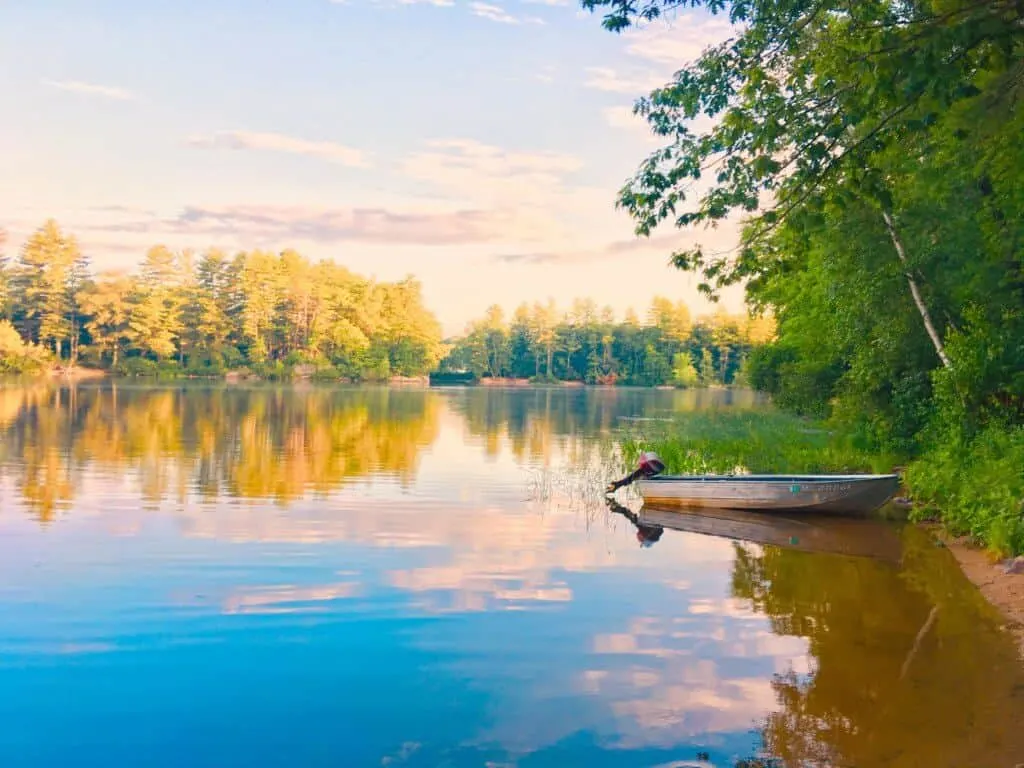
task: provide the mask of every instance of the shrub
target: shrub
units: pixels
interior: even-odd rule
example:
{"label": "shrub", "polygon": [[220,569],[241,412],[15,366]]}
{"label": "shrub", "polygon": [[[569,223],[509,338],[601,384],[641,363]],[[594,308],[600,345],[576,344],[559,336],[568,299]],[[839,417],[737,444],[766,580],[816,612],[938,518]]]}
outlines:
{"label": "shrub", "polygon": [[953,535],[968,535],[987,545],[992,552],[1001,555],[1024,553],[1024,427],[989,425],[972,438],[951,436],[939,441],[908,467],[906,481],[912,496],[919,504],[913,514],[918,519],[930,517],[941,519]]}
{"label": "shrub", "polygon": [[7,373],[37,373],[43,371],[50,363],[52,359],[49,353],[43,348],[35,344],[25,343],[13,325],[8,320],[0,321],[0,372]]}

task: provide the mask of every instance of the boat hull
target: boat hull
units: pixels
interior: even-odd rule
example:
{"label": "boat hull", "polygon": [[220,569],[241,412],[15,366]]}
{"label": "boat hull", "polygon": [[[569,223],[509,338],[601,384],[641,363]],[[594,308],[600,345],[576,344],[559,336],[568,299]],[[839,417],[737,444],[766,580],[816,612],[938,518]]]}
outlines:
{"label": "boat hull", "polygon": [[638,479],[637,486],[646,503],[698,509],[702,508],[766,512],[807,512],[849,514],[867,514],[881,507],[892,497],[899,487],[899,475],[800,475],[786,476],[764,475],[722,476],[657,476]]}

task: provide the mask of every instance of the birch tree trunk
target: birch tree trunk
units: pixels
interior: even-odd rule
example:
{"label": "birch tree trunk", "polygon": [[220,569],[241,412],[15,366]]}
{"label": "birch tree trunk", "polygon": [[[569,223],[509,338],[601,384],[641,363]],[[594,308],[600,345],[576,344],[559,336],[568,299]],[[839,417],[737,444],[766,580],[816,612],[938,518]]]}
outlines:
{"label": "birch tree trunk", "polygon": [[951,362],[945,350],[944,345],[935,327],[928,309],[922,297],[917,283],[908,267],[908,263],[904,246],[901,238],[888,211],[883,210],[882,215],[889,234],[899,258],[905,269],[905,273],[914,302],[920,314],[926,330],[944,367],[951,368]]}

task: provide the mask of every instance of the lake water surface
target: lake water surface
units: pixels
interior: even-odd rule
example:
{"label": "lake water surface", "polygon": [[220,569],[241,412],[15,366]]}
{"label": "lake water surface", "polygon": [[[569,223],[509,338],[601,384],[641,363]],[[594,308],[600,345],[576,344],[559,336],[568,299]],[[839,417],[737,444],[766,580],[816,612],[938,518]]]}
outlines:
{"label": "lake water surface", "polygon": [[[730,766],[773,756],[783,765],[880,766],[1013,766],[1024,761],[1024,679],[1009,636],[946,551],[915,528],[878,528],[879,556],[844,556],[666,530],[645,546],[632,521],[604,506],[600,486],[620,469],[612,455],[612,430],[705,408],[760,408],[750,393],[545,389],[406,390],[260,386],[30,385],[0,382],[0,766],[683,766]],[[641,504],[620,491],[620,500],[635,512]]]}

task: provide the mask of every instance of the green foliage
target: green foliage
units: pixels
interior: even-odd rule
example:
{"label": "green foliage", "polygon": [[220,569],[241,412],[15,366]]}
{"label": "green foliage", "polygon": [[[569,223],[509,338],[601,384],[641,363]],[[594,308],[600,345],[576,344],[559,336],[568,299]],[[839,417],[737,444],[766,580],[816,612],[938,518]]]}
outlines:
{"label": "green foliage", "polygon": [[45,349],[37,345],[24,342],[15,327],[8,320],[0,320],[0,372],[7,373],[36,373],[42,371],[49,363],[51,358]]}
{"label": "green foliage", "polygon": [[125,359],[114,367],[113,370],[118,375],[129,377],[157,377],[161,371],[160,365],[157,361],[143,357],[131,357]]}
{"label": "green foliage", "polygon": [[27,241],[13,267],[0,265],[4,290],[1,311],[11,318],[23,340],[52,347],[55,356],[76,360],[80,346],[88,347],[90,361],[128,376],[218,376],[248,363],[257,374],[276,379],[291,378],[299,364],[331,372],[326,376],[381,381],[392,375],[420,376],[435,368],[442,354],[439,323],[423,305],[421,285],[411,277],[394,283],[377,283],[357,276],[328,260],[313,264],[295,251],[241,253],[231,258],[214,249],[201,255],[155,246],[144,255],[137,275],[110,273],[90,276],[74,238],[65,234],[50,220]]}
{"label": "green foliage", "polygon": [[[585,8],[605,8],[605,26],[616,31],[684,5],[724,14],[737,24],[732,38],[710,48],[636,105],[665,146],[651,155],[621,192],[619,202],[635,219],[637,232],[646,236],[664,221],[681,228],[746,215],[741,247],[736,252],[705,252],[699,245],[674,255],[675,265],[701,274],[708,292],[743,280],[752,305],[772,310],[779,323],[776,340],[751,352],[748,379],[789,410],[822,418],[871,449],[916,457],[913,488],[923,503],[949,503],[943,518],[999,549],[1017,549],[1017,478],[993,447],[1013,453],[1024,416],[1024,119],[1019,90],[1024,66],[1024,8],[1019,3],[923,2],[805,0],[757,4],[744,0],[583,0]],[[697,116],[709,127],[699,134],[692,129]],[[699,366],[703,376],[711,365],[705,358]]]}
{"label": "green foliage", "polygon": [[993,424],[970,439],[949,438],[938,443],[909,467],[906,476],[908,486],[914,495],[924,506],[914,512],[920,518],[932,516],[940,518],[956,535],[968,535],[988,544],[993,551],[1003,555],[1024,553],[1024,427],[1004,428]]}
{"label": "green foliage", "polygon": [[[553,303],[519,306],[510,325],[506,325],[501,308],[491,307],[484,318],[469,325],[466,336],[453,341],[440,364],[440,372],[467,372],[479,377],[518,377],[540,382],[579,381],[591,384],[617,383],[638,386],[732,384],[743,360],[754,346],[765,343],[775,329],[771,317],[732,315],[721,312],[692,321],[687,305],[656,296],[648,313],[648,324],[643,326],[628,316],[626,322],[616,323],[611,308],[599,312],[592,301],[576,299],[569,311],[561,314]],[[695,357],[704,361],[700,375],[692,362]]]}
{"label": "green foliage", "polygon": [[683,387],[691,387],[696,385],[700,379],[697,371],[693,364],[691,355],[687,352],[675,354],[673,361],[673,382],[676,386]]}
{"label": "green foliage", "polygon": [[21,250],[18,260],[10,272],[10,314],[24,339],[31,343],[37,343],[52,349],[56,357],[62,357],[66,344],[69,355],[73,360],[77,355],[79,327],[75,295],[84,278],[86,263],[74,238],[65,234],[56,222],[51,219],[29,237]]}
{"label": "green foliage", "polygon": [[[715,223],[731,215],[756,211],[767,192],[774,206],[756,219],[747,241],[755,243],[791,216],[813,221],[814,207],[843,184],[859,199],[888,208],[894,195],[876,162],[879,155],[942,130],[955,112],[1012,105],[1018,80],[1024,13],[1016,3],[953,0],[941,4],[864,0],[853,4],[836,0],[796,0],[784,3],[714,0],[582,0],[585,9],[607,8],[604,25],[615,32],[657,17],[682,5],[728,15],[736,25],[733,37],[710,47],[676,73],[674,80],[638,101],[635,109],[667,144],[649,157],[619,195],[619,202],[636,220],[638,233],[646,235],[666,219],[678,226]],[[709,291],[773,267],[746,248],[737,257],[703,250],[699,244],[674,255],[676,265],[702,273]],[[691,129],[693,119],[710,118],[710,129],[698,134]],[[983,130],[984,120],[958,126],[969,133]],[[694,194],[695,181],[704,181],[710,170],[714,176],[701,192]]]}

